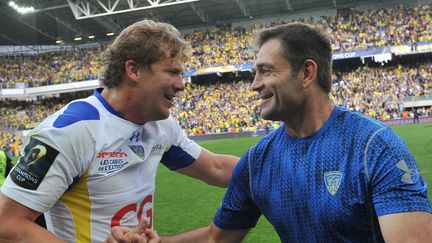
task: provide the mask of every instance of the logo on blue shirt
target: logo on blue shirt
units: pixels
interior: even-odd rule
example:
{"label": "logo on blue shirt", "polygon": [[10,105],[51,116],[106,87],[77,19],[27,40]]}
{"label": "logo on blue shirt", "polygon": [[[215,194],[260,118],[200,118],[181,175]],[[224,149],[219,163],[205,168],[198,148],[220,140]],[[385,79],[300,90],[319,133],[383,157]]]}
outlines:
{"label": "logo on blue shirt", "polygon": [[325,172],[324,175],[324,179],[327,189],[330,193],[330,194],[334,196],[337,192],[341,184],[342,178],[342,172],[340,171],[331,171],[329,172]]}
{"label": "logo on blue shirt", "polygon": [[397,168],[398,168],[404,172],[404,173],[401,178],[401,182],[408,183],[414,183],[413,179],[413,175],[417,174],[416,173],[416,170],[413,170],[409,168],[405,160],[401,160],[396,164]]}

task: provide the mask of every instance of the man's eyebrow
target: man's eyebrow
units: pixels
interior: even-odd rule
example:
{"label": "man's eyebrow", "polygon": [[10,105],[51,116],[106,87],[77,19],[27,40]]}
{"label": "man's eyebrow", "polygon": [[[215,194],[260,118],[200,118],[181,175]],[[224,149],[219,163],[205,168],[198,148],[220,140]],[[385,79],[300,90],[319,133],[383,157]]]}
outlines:
{"label": "man's eyebrow", "polygon": [[269,63],[256,63],[255,66],[257,68],[261,68],[265,67],[272,68],[275,66]]}
{"label": "man's eyebrow", "polygon": [[180,73],[184,71],[184,70],[183,68],[175,67],[165,67],[164,70],[167,71],[173,71],[178,72]]}

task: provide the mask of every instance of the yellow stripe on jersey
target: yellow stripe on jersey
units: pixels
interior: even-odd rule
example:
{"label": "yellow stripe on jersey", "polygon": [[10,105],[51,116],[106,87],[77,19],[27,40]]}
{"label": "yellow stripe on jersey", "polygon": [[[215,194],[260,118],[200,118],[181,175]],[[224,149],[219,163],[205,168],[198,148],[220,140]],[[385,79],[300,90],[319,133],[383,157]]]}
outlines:
{"label": "yellow stripe on jersey", "polygon": [[66,204],[70,211],[72,215],[72,219],[74,224],[76,241],[74,242],[80,243],[84,243],[91,242],[91,231],[90,218],[91,206],[87,184],[88,174],[87,170],[83,175],[73,187],[70,191],[65,192],[59,200]]}

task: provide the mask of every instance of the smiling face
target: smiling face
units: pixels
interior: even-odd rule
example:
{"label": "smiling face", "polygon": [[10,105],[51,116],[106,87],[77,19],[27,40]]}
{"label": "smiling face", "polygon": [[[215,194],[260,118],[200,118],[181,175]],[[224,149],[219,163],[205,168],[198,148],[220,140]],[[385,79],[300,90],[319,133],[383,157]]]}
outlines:
{"label": "smiling face", "polygon": [[261,47],[259,51],[255,62],[256,72],[255,78],[252,84],[252,90],[259,92],[259,97],[262,101],[261,106],[261,117],[264,119],[278,121],[285,121],[295,114],[299,109],[304,100],[302,85],[298,78],[299,76],[295,71],[294,75],[290,64],[283,56],[281,52],[281,43],[279,39],[273,38],[265,42]]}
{"label": "smiling face", "polygon": [[182,79],[183,67],[182,60],[174,59],[168,57],[168,58],[155,62],[149,67],[138,67],[137,74],[137,84],[136,101],[138,104],[138,109],[146,116],[145,121],[152,121],[166,119],[170,113],[169,109],[173,104],[173,100],[178,91],[183,91],[185,87]]}

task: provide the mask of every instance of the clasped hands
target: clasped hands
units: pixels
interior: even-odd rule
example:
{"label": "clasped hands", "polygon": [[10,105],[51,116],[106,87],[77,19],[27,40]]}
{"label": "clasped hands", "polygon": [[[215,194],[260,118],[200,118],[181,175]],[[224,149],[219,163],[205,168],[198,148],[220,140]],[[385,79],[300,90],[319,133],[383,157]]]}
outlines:
{"label": "clasped hands", "polygon": [[149,223],[147,219],[142,219],[139,223],[135,228],[131,228],[123,226],[116,226],[111,229],[111,233],[103,243],[160,243],[161,239],[156,232],[149,228],[148,229]]}

